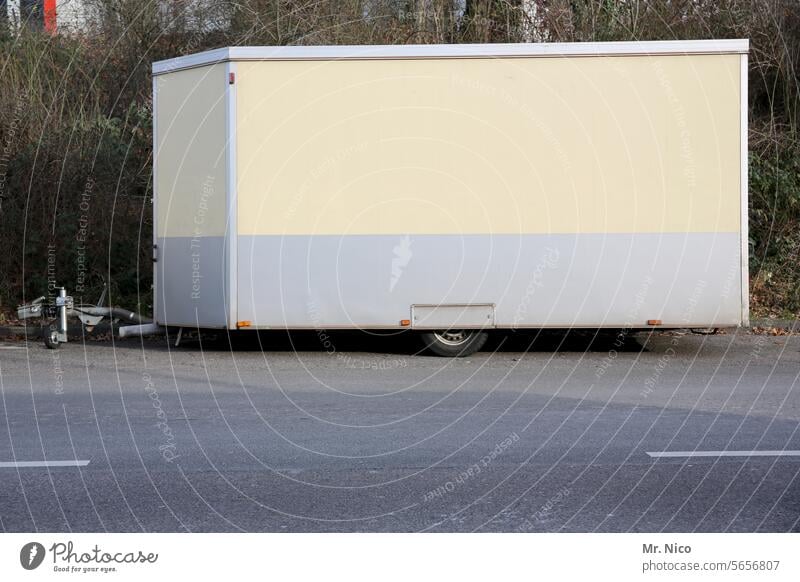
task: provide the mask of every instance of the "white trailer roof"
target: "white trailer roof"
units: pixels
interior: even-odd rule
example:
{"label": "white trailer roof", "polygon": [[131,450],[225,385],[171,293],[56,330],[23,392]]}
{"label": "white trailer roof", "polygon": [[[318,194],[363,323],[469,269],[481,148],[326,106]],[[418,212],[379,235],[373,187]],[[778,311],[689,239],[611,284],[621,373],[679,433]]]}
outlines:
{"label": "white trailer roof", "polygon": [[156,62],[152,66],[153,75],[158,75],[189,68],[230,61],[257,60],[341,60],[451,58],[491,58],[593,56],[679,54],[743,54],[749,51],[749,39],[721,39],[717,40],[691,40],[612,42],[554,43],[474,44],[422,45],[367,45],[345,46],[275,46],[227,47]]}

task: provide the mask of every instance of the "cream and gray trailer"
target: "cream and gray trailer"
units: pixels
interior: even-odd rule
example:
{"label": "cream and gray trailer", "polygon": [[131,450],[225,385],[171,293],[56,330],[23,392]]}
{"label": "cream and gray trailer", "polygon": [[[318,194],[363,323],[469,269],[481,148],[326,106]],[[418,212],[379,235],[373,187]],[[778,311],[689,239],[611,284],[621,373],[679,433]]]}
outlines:
{"label": "cream and gray trailer", "polygon": [[489,328],[699,328],[748,325],[747,210],[747,40],[668,41],[664,42],[326,47],[231,47],[154,63],[155,318],[159,325],[227,329],[412,329],[422,331],[439,353],[464,353],[476,349]]}

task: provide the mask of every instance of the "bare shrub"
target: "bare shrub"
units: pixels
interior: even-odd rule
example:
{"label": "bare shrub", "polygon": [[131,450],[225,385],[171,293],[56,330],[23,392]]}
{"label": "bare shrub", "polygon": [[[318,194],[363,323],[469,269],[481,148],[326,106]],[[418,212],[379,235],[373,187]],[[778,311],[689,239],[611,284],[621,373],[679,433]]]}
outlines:
{"label": "bare shrub", "polygon": [[59,282],[74,288],[81,279],[87,300],[97,293],[104,278],[111,284],[112,300],[148,311],[150,286],[151,194],[151,62],[226,45],[365,44],[549,41],[558,42],[714,38],[750,38],[751,249],[754,307],[757,314],[797,314],[800,310],[800,270],[797,253],[800,224],[800,197],[798,64],[800,60],[800,4],[794,0],[418,0],[179,0],[168,2],[129,0],[94,0],[91,15],[80,30],[51,36],[41,30],[0,28],[0,224],[6,249],[0,256],[0,300],[6,308],[45,291],[48,245],[57,247]]}

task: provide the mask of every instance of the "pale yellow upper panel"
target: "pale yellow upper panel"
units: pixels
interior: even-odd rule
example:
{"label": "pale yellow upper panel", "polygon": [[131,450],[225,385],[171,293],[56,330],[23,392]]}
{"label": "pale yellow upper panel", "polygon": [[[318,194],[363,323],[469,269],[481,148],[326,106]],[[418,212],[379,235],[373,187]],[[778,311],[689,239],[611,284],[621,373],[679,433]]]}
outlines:
{"label": "pale yellow upper panel", "polygon": [[241,62],[237,64],[238,233],[243,234],[549,233],[606,232],[737,232],[740,223],[739,158],[739,55],[698,55],[688,56],[290,62]]}
{"label": "pale yellow upper panel", "polygon": [[156,198],[158,217],[157,236],[221,236],[225,234],[226,222],[227,163],[226,154],[226,112],[225,93],[228,88],[224,63],[162,75],[156,78]]}

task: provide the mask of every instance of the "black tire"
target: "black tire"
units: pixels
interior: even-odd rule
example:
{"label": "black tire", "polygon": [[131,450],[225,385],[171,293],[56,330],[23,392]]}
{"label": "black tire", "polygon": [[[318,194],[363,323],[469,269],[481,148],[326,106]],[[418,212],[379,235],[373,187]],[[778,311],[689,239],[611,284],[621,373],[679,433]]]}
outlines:
{"label": "black tire", "polygon": [[447,357],[465,357],[473,354],[482,348],[487,341],[488,335],[486,332],[478,330],[441,330],[443,331],[423,332],[420,336],[427,350],[438,356]]}
{"label": "black tire", "polygon": [[58,330],[56,324],[50,324],[42,326],[42,334],[44,341],[45,346],[49,349],[57,349],[60,347],[60,343],[58,339]]}

